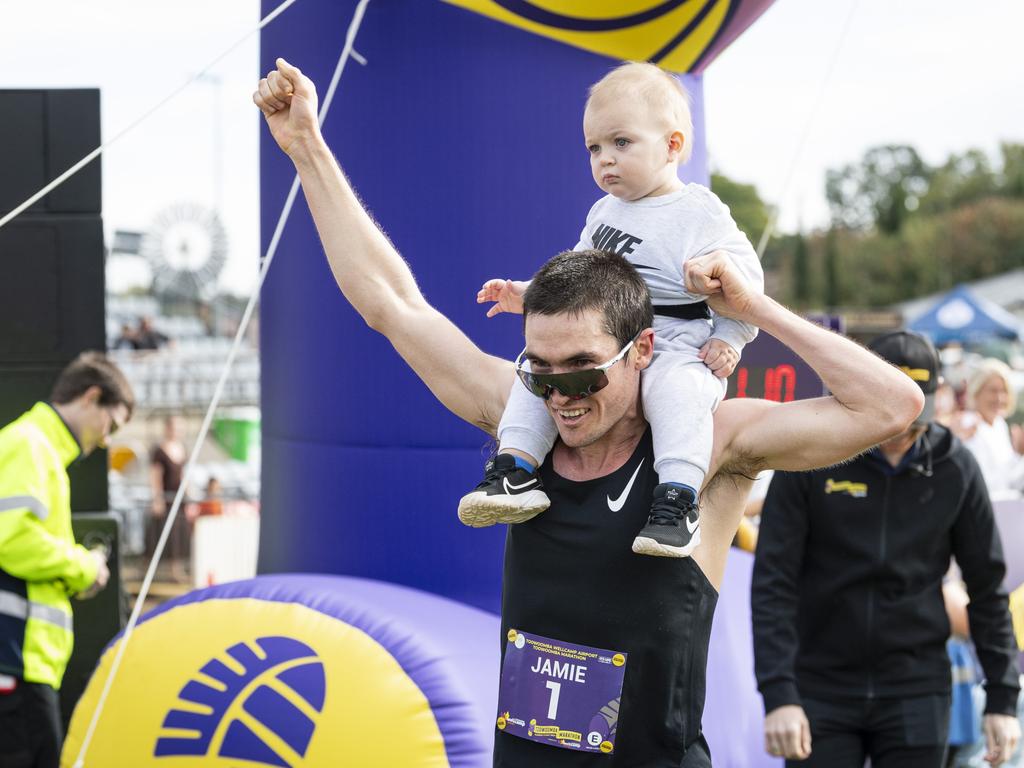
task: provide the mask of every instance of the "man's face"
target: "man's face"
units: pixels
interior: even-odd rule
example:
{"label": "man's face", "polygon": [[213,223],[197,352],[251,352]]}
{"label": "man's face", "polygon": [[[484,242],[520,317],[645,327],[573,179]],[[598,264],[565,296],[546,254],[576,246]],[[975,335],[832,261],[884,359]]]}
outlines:
{"label": "man's face", "polygon": [[[636,347],[651,343],[643,335],[637,345],[631,348],[624,358],[607,371],[608,385],[593,394],[575,401],[555,390],[545,403],[557,426],[562,443],[572,448],[588,446],[598,441],[625,416],[639,408],[640,371],[647,361],[640,358]],[[534,373],[563,373],[597,367],[614,358],[621,348],[620,342],[604,330],[601,312],[591,310],[578,317],[563,314],[554,316],[530,314],[526,321],[526,359]]]}
{"label": "man's face", "polygon": [[927,429],[926,425],[914,424],[903,432],[880,444],[883,451],[903,455],[907,452]]}
{"label": "man's face", "polygon": [[677,163],[670,155],[669,134],[654,123],[649,117],[650,109],[637,99],[613,100],[607,98],[587,105],[583,122],[585,143],[589,153],[593,179],[603,191],[620,199],[631,201],[646,197],[666,194],[677,186]]}
{"label": "man's face", "polygon": [[107,448],[107,439],[127,422],[129,415],[127,406],[122,403],[108,406],[100,405],[97,399],[90,399],[84,406],[81,419],[79,439],[81,444],[83,457],[88,456],[97,448]]}

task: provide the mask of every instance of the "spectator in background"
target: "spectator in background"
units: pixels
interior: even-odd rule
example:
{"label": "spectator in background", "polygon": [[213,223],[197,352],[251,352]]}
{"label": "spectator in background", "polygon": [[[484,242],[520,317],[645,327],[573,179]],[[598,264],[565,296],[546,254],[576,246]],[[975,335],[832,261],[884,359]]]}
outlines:
{"label": "spectator in background", "polygon": [[950,659],[952,672],[951,707],[946,768],[951,768],[966,748],[982,740],[981,713],[984,706],[975,707],[975,689],[980,679],[980,674],[969,637],[968,594],[956,568],[952,568],[943,585],[943,596],[950,627],[951,636],[947,642],[947,651]]}
{"label": "spectator in background", "polygon": [[169,340],[167,336],[156,330],[153,324],[152,318],[145,316],[140,319],[139,327],[135,335],[135,349],[140,350],[156,350],[166,345]]}
{"label": "spectator in background", "polygon": [[1019,688],[1015,646],[1004,586],[1005,564],[990,502],[977,463],[947,429],[932,422],[939,361],[931,343],[918,334],[900,331],[877,338],[869,347],[918,382],[926,396],[925,410],[909,429],[845,465],[803,473],[776,472],[763,507],[751,591],[756,677],[766,706],[765,734],[767,751],[786,757],[789,768],[861,768],[868,756],[874,768],[942,768],[950,718],[951,670],[946,648],[950,627],[943,598],[943,579],[955,555],[972,602],[967,607],[971,634],[986,676],[987,701],[984,727],[990,764],[999,765],[1012,754],[1021,735],[1015,716]]}
{"label": "spectator in background", "polygon": [[129,323],[124,323],[121,327],[120,335],[115,341],[113,345],[113,350],[135,350],[137,342],[137,331],[131,327]]}
{"label": "spectator in background", "polygon": [[212,475],[207,482],[205,498],[198,505],[198,516],[218,516],[223,514],[223,493],[220,481]]}
{"label": "spectator in background", "polygon": [[1009,366],[991,357],[983,361],[967,381],[968,408],[974,409],[960,416],[955,431],[978,461],[992,499],[1018,497],[1024,487],[1024,431],[1019,425],[1008,426],[1005,417],[1014,413],[1016,402],[1016,394],[1012,386]]}
{"label": "spectator in background", "polygon": [[[981,674],[973,654],[969,633],[968,596],[958,574],[952,574],[943,587],[952,636],[947,646],[953,666],[953,706],[950,733],[950,752],[947,762],[947,768],[988,768],[985,759],[987,747],[982,729],[982,713],[985,708],[985,692],[980,682]],[[1024,617],[1020,612],[1024,598],[1024,585],[1010,596],[1010,607],[1019,649],[1024,650],[1021,621]],[[1024,764],[1024,746],[1018,743],[1017,750],[1007,758],[1006,766],[1018,768]],[[1024,692],[1018,696],[1017,719],[1024,728]]]}
{"label": "spectator in background", "polygon": [[[169,414],[164,421],[164,437],[154,448],[151,455],[150,479],[152,492],[151,513],[147,527],[147,555],[152,557],[169,509],[181,484],[184,465],[187,458],[187,451],[182,439],[183,428],[181,417]],[[185,562],[188,558],[190,538],[189,523],[184,514],[179,514],[176,518],[167,544],[173,579],[182,582],[187,580]]]}
{"label": "spectator in background", "polygon": [[63,737],[58,693],[73,647],[71,596],[89,597],[105,587],[108,579],[107,554],[101,549],[88,550],[76,542],[71,525],[70,481],[65,468],[105,445],[110,436],[130,419],[134,408],[134,395],[122,372],[100,353],[86,352],[76,358],[60,373],[47,402],[41,402],[0,431],[0,767],[58,768]]}

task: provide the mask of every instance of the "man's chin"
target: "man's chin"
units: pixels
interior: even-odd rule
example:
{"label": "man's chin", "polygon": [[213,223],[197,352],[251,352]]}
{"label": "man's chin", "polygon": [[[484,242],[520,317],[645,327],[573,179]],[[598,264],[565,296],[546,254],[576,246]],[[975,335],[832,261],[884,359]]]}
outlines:
{"label": "man's chin", "polygon": [[601,435],[595,435],[588,431],[584,432],[577,430],[569,430],[559,427],[559,436],[560,440],[566,447],[575,449],[585,447],[591,445],[599,439]]}

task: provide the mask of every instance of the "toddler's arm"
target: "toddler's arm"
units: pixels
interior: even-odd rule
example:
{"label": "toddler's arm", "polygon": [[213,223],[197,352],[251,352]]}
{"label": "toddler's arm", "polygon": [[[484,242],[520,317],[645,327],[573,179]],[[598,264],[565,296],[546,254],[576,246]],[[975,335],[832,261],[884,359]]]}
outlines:
{"label": "toddler's arm", "polygon": [[487,317],[492,317],[502,312],[523,313],[523,296],[529,285],[529,281],[515,281],[507,279],[492,279],[485,282],[477,295],[477,303],[496,302],[487,310]]}
{"label": "toddler's arm", "polygon": [[[522,314],[523,310],[523,296],[530,283],[526,281],[515,281],[507,279],[493,279],[486,281],[477,295],[477,303],[495,302],[488,310],[487,317],[492,317],[503,312]],[[586,224],[580,234],[580,238],[573,250],[578,251],[593,248]]]}
{"label": "toddler's arm", "polygon": [[[740,230],[732,218],[727,207],[709,189],[703,202],[708,218],[706,222],[706,241],[695,257],[715,251],[724,251],[750,284],[760,292],[764,292],[764,275],[758,256],[746,235]],[[713,327],[711,339],[729,346],[736,356],[735,367],[744,346],[756,337],[758,329],[750,324],[716,315],[712,319]]]}

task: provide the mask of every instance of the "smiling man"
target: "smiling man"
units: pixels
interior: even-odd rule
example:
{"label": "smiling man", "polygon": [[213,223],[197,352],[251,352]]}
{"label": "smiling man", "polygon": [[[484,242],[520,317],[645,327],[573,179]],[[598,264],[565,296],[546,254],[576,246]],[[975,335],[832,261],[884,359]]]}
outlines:
{"label": "smiling man", "polygon": [[58,377],[48,402],[41,402],[0,431],[0,735],[0,766],[58,767],[62,739],[58,692],[73,646],[71,595],[90,596],[104,587],[109,577],[104,551],[86,549],[75,542],[71,524],[70,487],[66,467],[81,457],[88,456],[131,418],[135,398],[122,372],[101,354],[88,351],[71,362]]}
{"label": "smiling man", "polygon": [[[714,252],[686,262],[687,289],[705,296],[714,311],[756,325],[785,342],[817,371],[834,396],[782,404],[755,400],[725,401],[714,416],[714,447],[703,495],[705,510],[702,543],[690,559],[648,558],[631,552],[632,539],[649,511],[649,496],[657,482],[649,428],[640,404],[640,375],[654,353],[651,302],[642,279],[622,257],[597,251],[558,254],[537,273],[525,298],[525,358],[539,364],[544,376],[526,384],[545,399],[560,438],[540,470],[553,504],[543,516],[509,529],[505,553],[502,622],[506,638],[494,759],[495,766],[710,766],[710,756],[701,732],[708,645],[713,612],[728,553],[753,476],[763,468],[801,470],[843,460],[905,429],[922,409],[922,392],[907,377],[860,346],[800,319],[752,288],[728,257]],[[253,95],[276,141],[294,162],[335,278],[348,301],[373,329],[383,334],[445,406],[457,416],[494,435],[516,372],[513,363],[483,353],[452,323],[426,302],[405,262],[365,212],[318,131],[316,94],[311,82],[282,59]],[[557,662],[585,665],[584,683],[542,675]]]}

